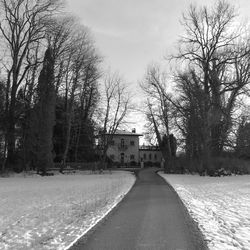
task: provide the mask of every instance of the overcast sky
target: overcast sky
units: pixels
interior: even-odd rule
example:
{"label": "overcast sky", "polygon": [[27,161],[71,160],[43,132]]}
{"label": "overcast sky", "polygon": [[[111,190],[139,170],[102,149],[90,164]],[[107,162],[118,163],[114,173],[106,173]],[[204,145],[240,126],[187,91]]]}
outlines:
{"label": "overcast sky", "polygon": [[[164,61],[163,57],[174,51],[178,38],[182,31],[182,28],[179,22],[183,12],[187,9],[190,4],[196,2],[200,4],[211,4],[212,0],[202,0],[198,1],[186,0],[68,0],[69,10],[76,14],[80,19],[83,24],[87,25],[91,29],[97,45],[105,60],[105,65],[110,66],[112,70],[119,71],[127,81],[136,84],[142,78],[149,63]],[[250,0],[231,0],[237,7],[244,17],[250,14]]]}
{"label": "overcast sky", "polygon": [[[178,39],[182,32],[182,27],[180,23],[182,13],[186,11],[191,3],[197,3],[205,5],[209,5],[216,1],[208,0],[112,0],[68,0],[68,9],[79,17],[82,23],[90,28],[96,42],[96,45],[104,59],[104,64],[107,68],[110,67],[112,71],[118,71],[123,77],[134,88],[137,98],[137,102],[140,103],[138,81],[142,80],[148,65],[155,62],[160,63],[167,63],[163,56],[167,56],[174,52]],[[250,17],[250,0],[228,0],[236,6],[243,19]],[[132,120],[141,120],[141,122],[130,126],[136,126],[141,133],[143,131],[144,117],[138,113]]]}

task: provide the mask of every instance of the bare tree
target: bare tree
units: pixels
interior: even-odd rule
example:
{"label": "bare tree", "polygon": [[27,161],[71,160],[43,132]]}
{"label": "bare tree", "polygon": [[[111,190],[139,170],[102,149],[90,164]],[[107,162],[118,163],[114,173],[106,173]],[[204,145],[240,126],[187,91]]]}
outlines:
{"label": "bare tree", "polygon": [[250,126],[249,117],[245,116],[241,116],[240,123],[237,130],[236,139],[235,151],[238,157],[248,159],[250,155]]}
{"label": "bare tree", "polygon": [[[100,58],[96,52],[88,30],[84,27],[78,26],[78,31],[75,31],[71,40],[70,41],[70,48],[67,52],[66,63],[64,73],[62,76],[62,81],[64,84],[60,87],[64,89],[65,103],[66,123],[65,148],[63,154],[62,160],[65,166],[70,146],[72,131],[72,124],[74,120],[74,115],[77,102],[81,103],[84,114],[82,118],[86,120],[88,118],[92,104],[93,104],[92,100],[93,94],[96,89],[95,83],[100,76],[97,66],[100,62]],[[76,145],[78,140],[76,139]]]}
{"label": "bare tree", "polygon": [[102,145],[102,162],[104,163],[106,159],[107,155],[107,151],[110,144],[117,129],[126,123],[126,118],[132,108],[132,104],[131,95],[126,86],[126,84],[122,79],[117,73],[107,73],[104,79],[104,89],[102,101],[103,105],[100,112],[102,115],[100,120],[102,129],[100,133]]}
{"label": "bare tree", "polygon": [[[165,161],[165,172],[169,172],[169,170],[173,168],[173,157],[175,156],[176,150],[176,142],[171,132],[172,110],[172,99],[170,93],[167,92],[167,85],[168,81],[166,73],[161,71],[159,66],[154,65],[149,67],[146,75],[144,80],[141,84],[141,87],[146,94],[147,98],[147,108],[146,115],[149,122],[150,126],[152,126],[155,134],[156,134],[157,141]],[[175,144],[174,146],[170,144]]]}
{"label": "bare tree", "polygon": [[[205,142],[203,134],[204,134],[204,121],[206,117],[204,101],[204,92],[196,77],[195,73],[193,71],[184,73],[178,75],[175,79],[177,83],[177,90],[179,94],[175,101],[174,110],[175,108],[175,124],[181,133],[184,141],[184,146],[187,160],[190,161],[193,170],[203,171],[202,164],[200,164],[202,160],[202,155]],[[194,165],[195,160],[199,164],[195,166]]]}
{"label": "bare tree", "polygon": [[6,157],[6,143],[4,139],[4,133],[3,133],[5,125],[4,113],[5,109],[5,85],[1,80],[0,83],[0,158],[2,159],[2,163],[0,167],[1,167],[0,172],[4,170],[5,163]]}
{"label": "bare tree", "polygon": [[202,135],[204,143],[202,149],[204,169],[212,168],[210,161],[210,156],[217,156],[222,152],[229,130],[232,125],[232,114],[234,110],[237,98],[248,90],[249,76],[249,49],[248,42],[240,33],[240,29],[235,27],[237,19],[234,8],[230,4],[225,1],[221,0],[211,9],[204,7],[199,9],[195,6],[191,6],[187,14],[183,16],[183,23],[186,33],[180,41],[180,49],[179,54],[175,57],[183,62],[186,67],[187,72],[192,72],[193,78],[190,84],[194,83],[200,86],[199,90],[202,92],[203,100],[202,104],[203,110],[201,115],[202,119]]}
{"label": "bare tree", "polygon": [[[99,58],[94,52],[92,55],[93,56],[91,61],[90,59],[85,68],[85,74],[79,93],[79,105],[78,112],[75,116],[75,138],[74,149],[75,153],[74,154],[74,159],[76,163],[78,160],[78,153],[81,134],[84,127],[88,126],[89,123],[92,123],[94,114],[99,104],[100,96],[98,86],[98,81],[102,75],[99,69],[100,56]],[[90,138],[91,135],[86,131],[88,133],[89,141],[93,140],[93,138]]]}

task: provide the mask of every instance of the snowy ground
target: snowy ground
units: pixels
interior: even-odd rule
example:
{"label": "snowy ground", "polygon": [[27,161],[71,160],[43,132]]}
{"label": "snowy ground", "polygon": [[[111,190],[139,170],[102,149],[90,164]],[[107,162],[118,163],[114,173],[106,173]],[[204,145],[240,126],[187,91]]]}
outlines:
{"label": "snowy ground", "polygon": [[214,177],[204,177],[188,175],[169,175],[161,174],[174,188],[186,206],[194,220],[198,222],[201,230],[206,238],[208,245],[211,250],[250,250],[250,176]]}
{"label": "snowy ground", "polygon": [[116,205],[129,190],[132,186],[135,180],[134,176],[127,172],[117,172],[110,174],[87,174],[59,175],[47,177],[18,175],[10,178],[0,178],[0,249],[37,249],[66,249],[79,237],[87,231]]}

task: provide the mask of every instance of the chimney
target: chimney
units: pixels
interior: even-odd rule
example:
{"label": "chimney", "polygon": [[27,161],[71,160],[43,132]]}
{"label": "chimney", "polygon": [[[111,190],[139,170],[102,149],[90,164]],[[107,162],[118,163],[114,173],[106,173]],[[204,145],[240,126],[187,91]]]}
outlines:
{"label": "chimney", "polygon": [[136,133],[136,129],[134,127],[132,130],[132,133]]}

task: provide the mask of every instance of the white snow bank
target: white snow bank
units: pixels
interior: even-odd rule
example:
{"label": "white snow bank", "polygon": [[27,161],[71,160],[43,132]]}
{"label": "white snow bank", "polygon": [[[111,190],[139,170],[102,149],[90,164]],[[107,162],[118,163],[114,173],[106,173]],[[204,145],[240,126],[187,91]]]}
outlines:
{"label": "white snow bank", "polygon": [[110,211],[123,197],[130,189],[134,183],[135,177],[131,174],[127,172],[115,172],[111,174],[100,174],[102,175],[90,174],[58,175],[47,177],[33,176],[35,177],[28,177],[18,176],[10,178],[0,178],[0,249],[37,249],[64,249],[71,245],[74,241],[85,233]]}
{"label": "white snow bank", "polygon": [[194,220],[198,222],[198,224],[206,239],[211,250],[245,250],[250,249],[250,176],[214,177],[204,177],[188,175],[168,175],[160,173],[160,175],[170,183],[183,201]]}

